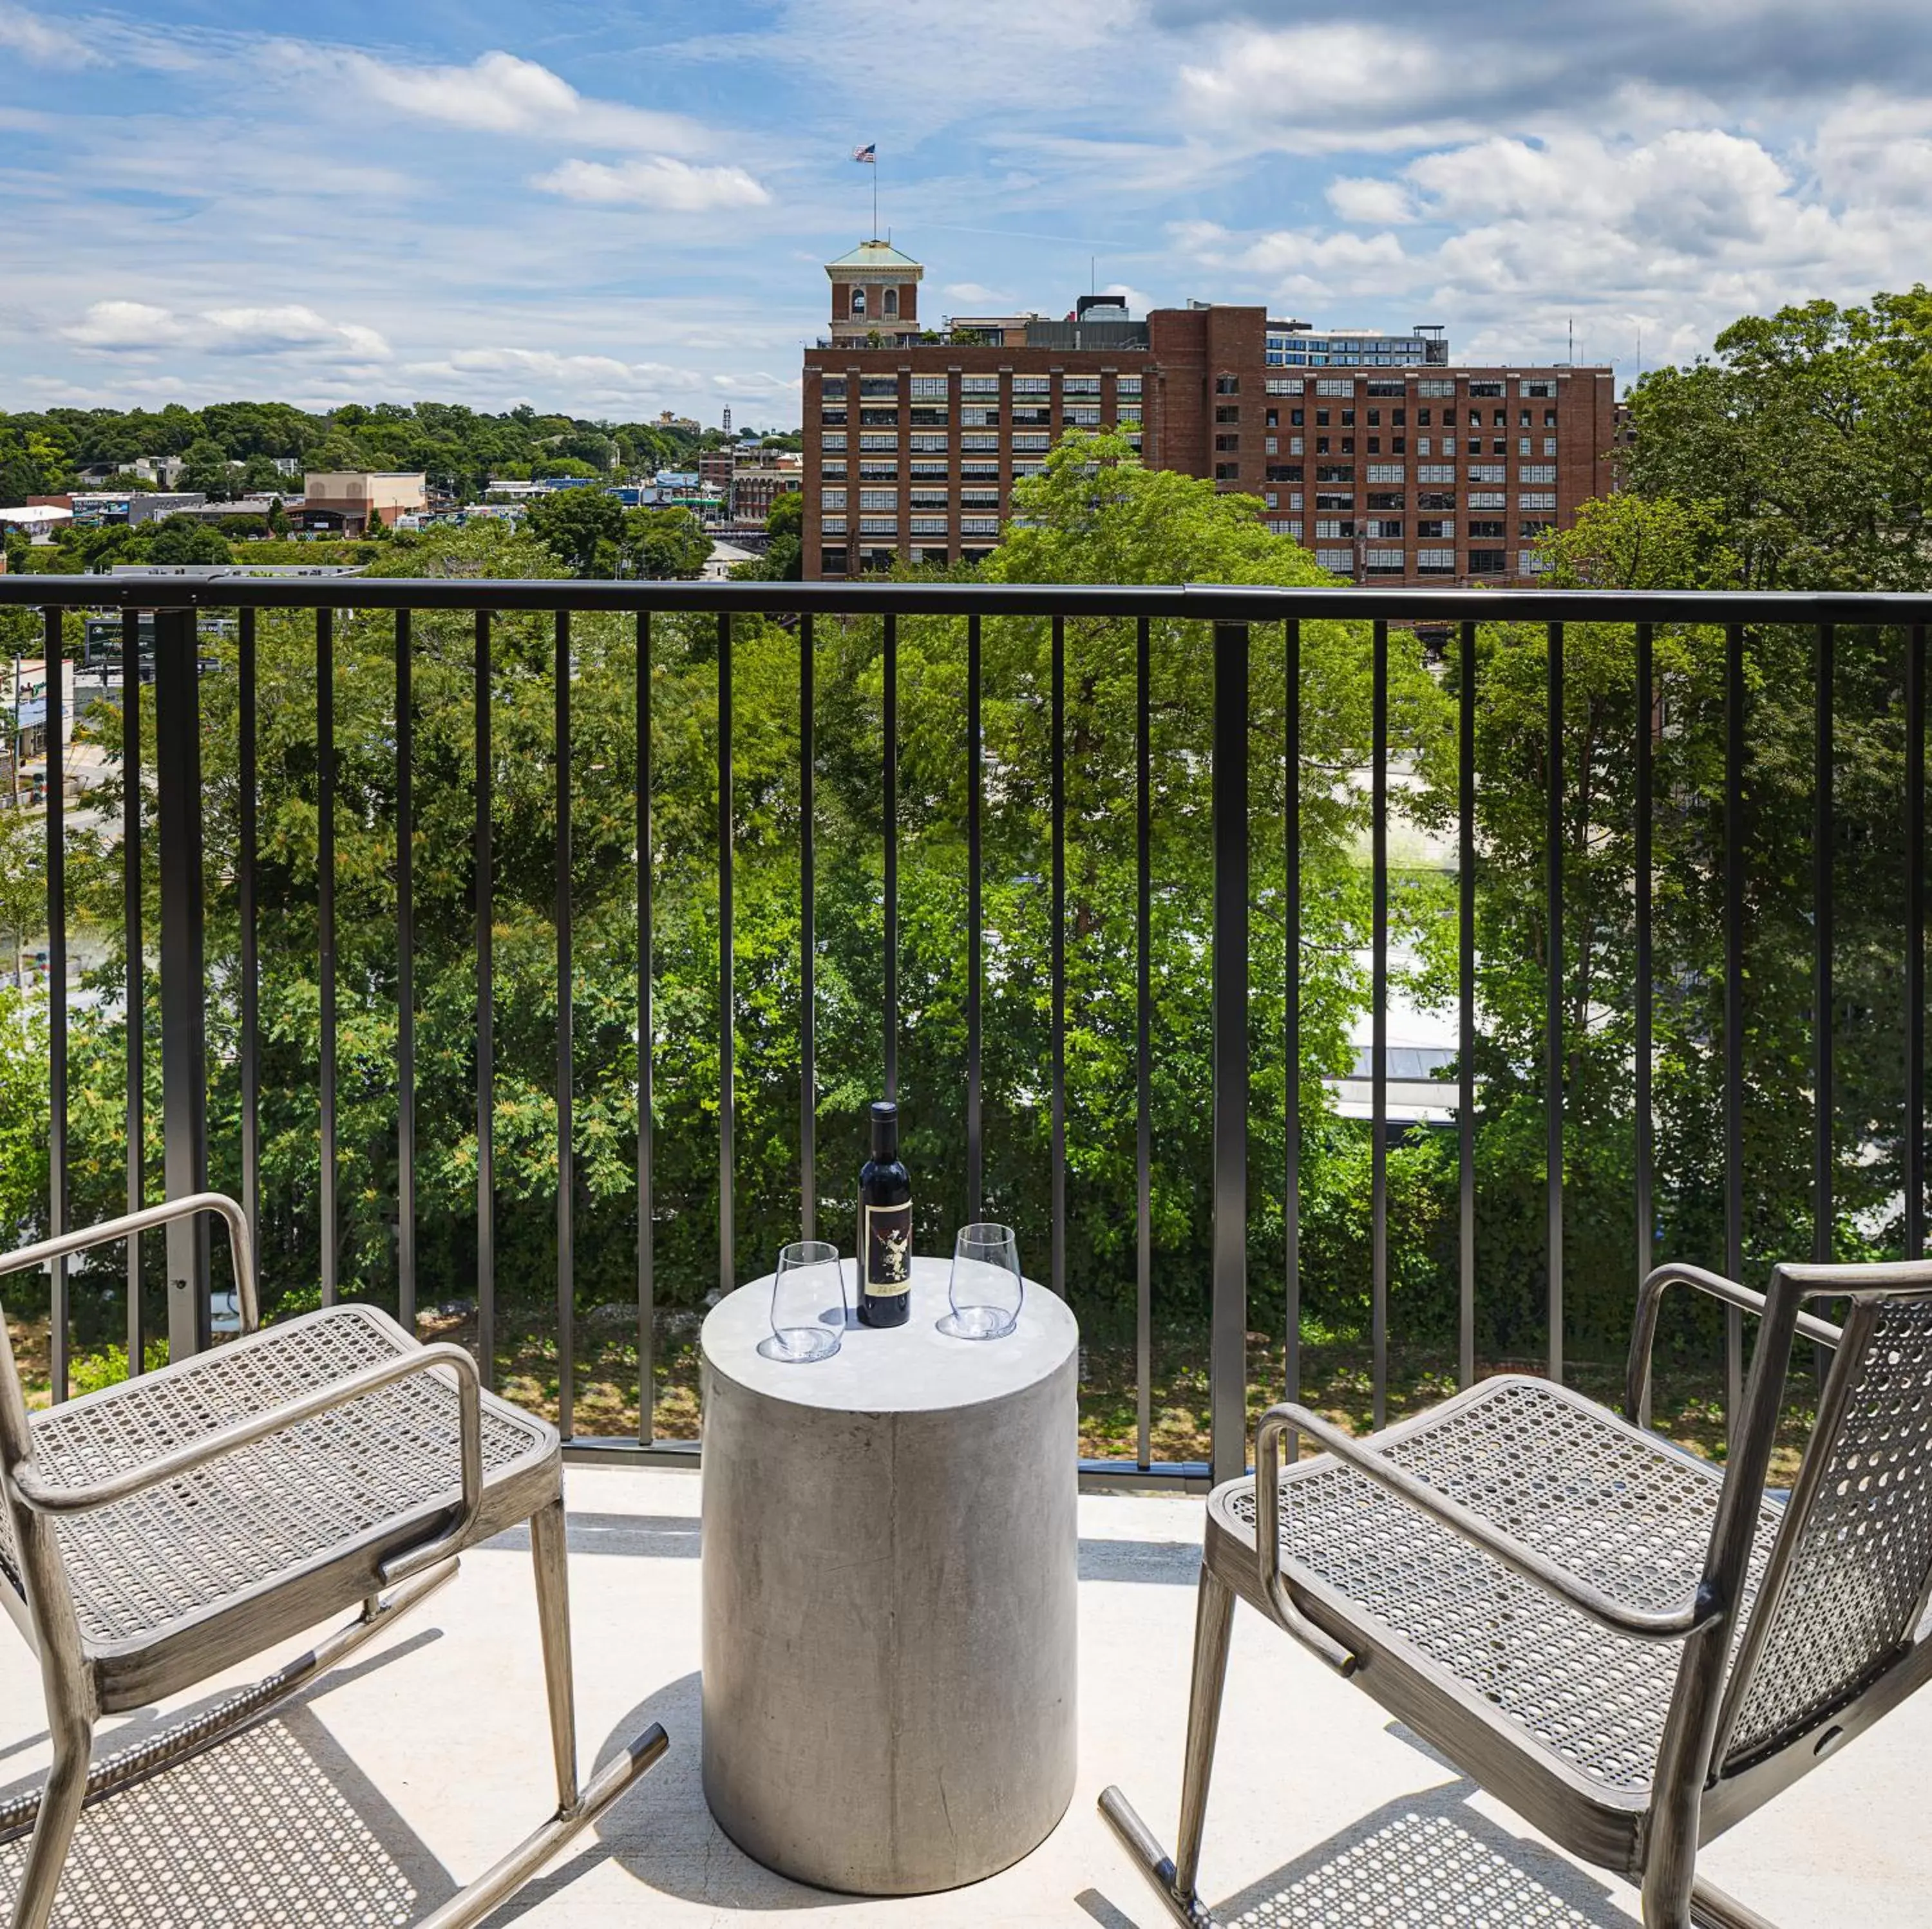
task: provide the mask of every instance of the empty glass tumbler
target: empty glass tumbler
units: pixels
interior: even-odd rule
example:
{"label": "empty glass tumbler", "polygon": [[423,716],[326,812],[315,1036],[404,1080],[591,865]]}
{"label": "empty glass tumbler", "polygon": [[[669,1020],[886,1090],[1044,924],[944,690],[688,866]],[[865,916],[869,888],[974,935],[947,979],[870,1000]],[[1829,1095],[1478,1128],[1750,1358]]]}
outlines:
{"label": "empty glass tumbler", "polygon": [[977,1340],[999,1338],[1012,1332],[1022,1306],[1024,1289],[1014,1230],[1003,1224],[983,1223],[967,1226],[958,1233],[949,1286],[951,1312],[940,1322],[940,1330],[956,1337]]}
{"label": "empty glass tumbler", "polygon": [[768,1359],[796,1363],[824,1359],[838,1351],[846,1304],[842,1270],[837,1248],[826,1242],[803,1240],[782,1248],[773,1279],[770,1337],[759,1342],[757,1351]]}

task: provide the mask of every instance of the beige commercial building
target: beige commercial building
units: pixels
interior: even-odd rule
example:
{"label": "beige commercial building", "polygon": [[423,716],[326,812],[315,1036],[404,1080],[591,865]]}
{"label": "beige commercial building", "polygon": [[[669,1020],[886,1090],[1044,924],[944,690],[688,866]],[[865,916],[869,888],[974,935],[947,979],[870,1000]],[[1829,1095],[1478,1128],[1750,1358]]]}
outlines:
{"label": "beige commercial building", "polygon": [[422,472],[310,472],[304,477],[304,496],[298,510],[291,508],[291,519],[306,528],[326,527],[362,531],[374,520],[392,528],[402,514],[420,513],[428,508],[427,478]]}

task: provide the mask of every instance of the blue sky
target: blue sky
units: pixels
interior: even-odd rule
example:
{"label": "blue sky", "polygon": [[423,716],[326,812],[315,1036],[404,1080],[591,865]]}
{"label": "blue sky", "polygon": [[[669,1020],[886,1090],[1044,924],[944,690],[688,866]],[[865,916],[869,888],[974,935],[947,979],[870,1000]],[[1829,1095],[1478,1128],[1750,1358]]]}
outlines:
{"label": "blue sky", "polygon": [[1262,302],[1323,325],[1446,324],[1456,359],[1561,358],[1573,319],[1578,357],[1637,367],[1695,354],[1737,313],[1820,294],[1847,300],[1922,278],[1932,256],[1932,41],[1922,1],[1624,0],[1617,7],[1495,0],[1478,10],[1425,0],[1323,11],[1263,0],[566,0],[325,7],[156,0],[140,13],[0,0],[0,407],[278,397],[304,403],[430,397],[632,418],[663,408],[763,424],[795,421],[798,353],[825,313],[824,261],[864,235],[872,180],[850,151],[878,142],[881,220],[926,267],[928,315],[1016,306],[1063,313],[1092,277],[1142,304],[1204,298]]}

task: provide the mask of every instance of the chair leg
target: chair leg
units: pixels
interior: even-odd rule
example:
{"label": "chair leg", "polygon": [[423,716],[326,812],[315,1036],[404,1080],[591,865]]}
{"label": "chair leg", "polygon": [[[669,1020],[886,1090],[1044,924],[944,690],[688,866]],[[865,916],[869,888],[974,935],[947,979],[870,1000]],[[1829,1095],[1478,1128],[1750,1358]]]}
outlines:
{"label": "chair leg", "polygon": [[1234,1595],[1228,1585],[1204,1565],[1200,1581],[1180,1811],[1178,1859],[1169,1860],[1118,1787],[1110,1787],[1101,1795],[1100,1807],[1135,1861],[1181,1929],[1213,1929],[1212,1919],[1197,1893],[1198,1871],[1231,1637]]}
{"label": "chair leg", "polygon": [[1698,1929],[1776,1929],[1768,1919],[1706,1881],[1697,1879],[1692,1886],[1688,1920]]}
{"label": "chair leg", "polygon": [[1206,1809],[1230,1646],[1234,1596],[1231,1588],[1204,1564],[1201,1575],[1176,1862],[1177,1886],[1184,1895],[1192,1898],[1196,1892]]}
{"label": "chair leg", "polygon": [[91,1724],[79,1718],[55,1721],[53,1761],[44,1787],[10,1920],[12,1929],[44,1929],[51,1919],[56,1892],[75,1829],[86,1800],[90,1757]]}
{"label": "chair leg", "polygon": [[531,1541],[560,1814],[569,1815],[578,1803],[573,1670],[570,1633],[566,1519],[562,1495],[531,1517]]}

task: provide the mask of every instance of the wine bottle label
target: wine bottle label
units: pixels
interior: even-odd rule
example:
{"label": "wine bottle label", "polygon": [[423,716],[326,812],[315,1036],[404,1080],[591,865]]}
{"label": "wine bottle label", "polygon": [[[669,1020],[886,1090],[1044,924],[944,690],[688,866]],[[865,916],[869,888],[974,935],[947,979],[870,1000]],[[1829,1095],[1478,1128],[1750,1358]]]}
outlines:
{"label": "wine bottle label", "polygon": [[864,1291],[871,1296],[895,1297],[908,1289],[910,1273],[911,1203],[908,1201],[893,1206],[864,1206]]}

